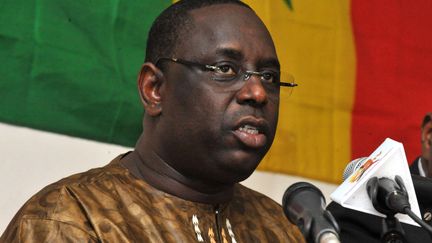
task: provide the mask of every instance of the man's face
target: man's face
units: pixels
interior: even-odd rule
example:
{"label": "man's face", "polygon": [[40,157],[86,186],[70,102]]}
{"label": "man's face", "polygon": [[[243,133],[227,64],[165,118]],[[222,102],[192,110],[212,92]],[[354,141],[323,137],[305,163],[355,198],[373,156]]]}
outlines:
{"label": "man's face", "polygon": [[[430,161],[432,157],[432,120],[422,126],[421,131],[422,151],[422,159],[425,160]],[[429,112],[426,116],[430,116]]]}
{"label": "man's face", "polygon": [[[212,79],[212,72],[176,63],[169,62],[164,73],[166,79],[162,92],[162,111],[157,128],[160,135],[157,154],[180,173],[186,176],[201,180],[206,183],[225,184],[241,181],[248,177],[254,170],[270,147],[273,141],[277,123],[279,99],[279,87],[271,89],[261,83],[260,77],[253,75],[246,81],[241,80],[242,85],[237,89],[230,88],[226,84]],[[194,26],[188,34],[183,35],[175,51],[175,58],[212,65],[222,62],[239,64],[244,70],[262,71],[270,69],[279,71],[279,65],[273,42],[266,28],[254,13],[245,7],[229,4],[220,4],[191,11],[190,13],[194,20]],[[230,72],[228,67],[223,71]]]}

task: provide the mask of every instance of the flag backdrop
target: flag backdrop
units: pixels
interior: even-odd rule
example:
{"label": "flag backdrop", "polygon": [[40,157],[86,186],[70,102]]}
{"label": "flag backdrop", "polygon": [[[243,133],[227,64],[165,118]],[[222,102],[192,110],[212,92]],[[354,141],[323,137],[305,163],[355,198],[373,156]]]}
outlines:
{"label": "flag backdrop", "polygon": [[[292,73],[299,84],[290,97],[282,92],[278,133],[272,148],[261,165],[260,169],[297,175],[333,182],[339,182],[346,163],[356,157],[369,155],[387,136],[403,143],[410,162],[420,153],[420,124],[424,114],[432,109],[432,67],[432,33],[429,26],[432,22],[432,0],[373,0],[369,1],[353,0],[247,0],[266,24],[273,36],[284,71]],[[170,4],[170,0],[148,0],[144,1],[108,0],[79,1],[75,0],[52,1],[48,0],[3,0],[0,7],[0,121],[80,137],[129,146],[133,146],[141,131],[142,108],[136,89],[136,76],[143,61],[147,31],[155,17]]]}

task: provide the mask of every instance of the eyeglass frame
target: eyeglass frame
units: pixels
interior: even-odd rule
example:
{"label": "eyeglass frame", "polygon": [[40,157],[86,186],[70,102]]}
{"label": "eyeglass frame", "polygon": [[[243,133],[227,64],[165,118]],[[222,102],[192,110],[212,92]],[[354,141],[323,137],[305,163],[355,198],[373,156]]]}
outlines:
{"label": "eyeglass frame", "polygon": [[[155,66],[159,67],[158,66],[161,60],[162,61],[170,61],[184,65],[189,67],[191,66],[195,66],[200,68],[205,71],[217,72],[215,71],[221,68],[218,67],[213,65],[205,64],[200,63],[186,60],[177,58],[172,58],[162,57],[156,60]],[[243,76],[243,81],[247,81],[253,75],[259,76],[261,81],[263,80],[263,76],[265,75],[267,71],[260,71],[262,72],[256,71],[246,70],[242,72],[242,70],[240,67],[238,74],[230,80],[237,80],[241,77]],[[290,87],[292,88],[298,86],[298,84],[293,82],[281,82],[280,80],[276,82],[272,82],[273,84],[277,84],[279,86],[286,87]],[[280,71],[279,74],[280,76]]]}

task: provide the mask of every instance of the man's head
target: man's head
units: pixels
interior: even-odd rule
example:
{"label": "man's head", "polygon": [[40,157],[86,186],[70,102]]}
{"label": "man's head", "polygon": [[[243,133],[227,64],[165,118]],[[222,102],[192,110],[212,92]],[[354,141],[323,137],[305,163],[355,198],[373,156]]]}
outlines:
{"label": "man's head", "polygon": [[422,159],[429,161],[431,161],[432,153],[432,113],[427,113],[424,118],[421,125],[421,133],[422,153]]}
{"label": "man's head", "polygon": [[[275,134],[278,116],[279,96],[279,86],[271,82],[273,78],[277,81],[280,67],[273,42],[269,33],[263,23],[250,8],[237,1],[208,1],[196,0],[180,2],[166,13],[162,13],[150,31],[146,62],[143,66],[139,78],[139,88],[146,111],[144,123],[143,143],[136,149],[143,151],[151,150],[183,176],[201,181],[207,184],[231,184],[247,178],[253,171],[271,146]],[[181,24],[174,23],[173,13],[180,18]],[[165,34],[157,37],[161,28]]]}
{"label": "man's head", "polygon": [[190,32],[194,26],[194,22],[190,13],[191,10],[202,8],[208,6],[227,3],[234,4],[248,8],[251,8],[242,2],[237,0],[188,0],[178,2],[165,9],[157,18],[154,22],[149,32],[146,50],[146,62],[156,63],[160,57],[174,56],[176,48],[180,45],[183,40],[182,36],[190,34],[194,34]]}

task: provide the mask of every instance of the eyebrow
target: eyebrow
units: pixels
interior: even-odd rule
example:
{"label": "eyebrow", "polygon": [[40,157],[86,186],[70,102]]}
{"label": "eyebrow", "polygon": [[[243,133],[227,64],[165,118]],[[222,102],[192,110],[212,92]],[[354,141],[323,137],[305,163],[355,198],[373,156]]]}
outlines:
{"label": "eyebrow", "polygon": [[225,56],[229,58],[231,58],[235,60],[239,60],[239,61],[243,59],[244,55],[239,51],[235,49],[231,48],[220,48],[222,49],[217,49],[216,52],[217,55]]}
{"label": "eyebrow", "polygon": [[267,58],[269,59],[264,59],[259,61],[257,66],[260,67],[274,67],[280,70],[280,64],[278,60],[273,58]]}
{"label": "eyebrow", "polygon": [[[241,61],[244,57],[243,53],[235,49],[231,48],[221,48],[216,50],[216,54],[219,55],[227,57],[233,59],[237,61]],[[257,64],[257,67],[275,67],[280,70],[280,64],[278,60],[279,59],[271,58],[267,58],[265,59],[259,60]]]}

